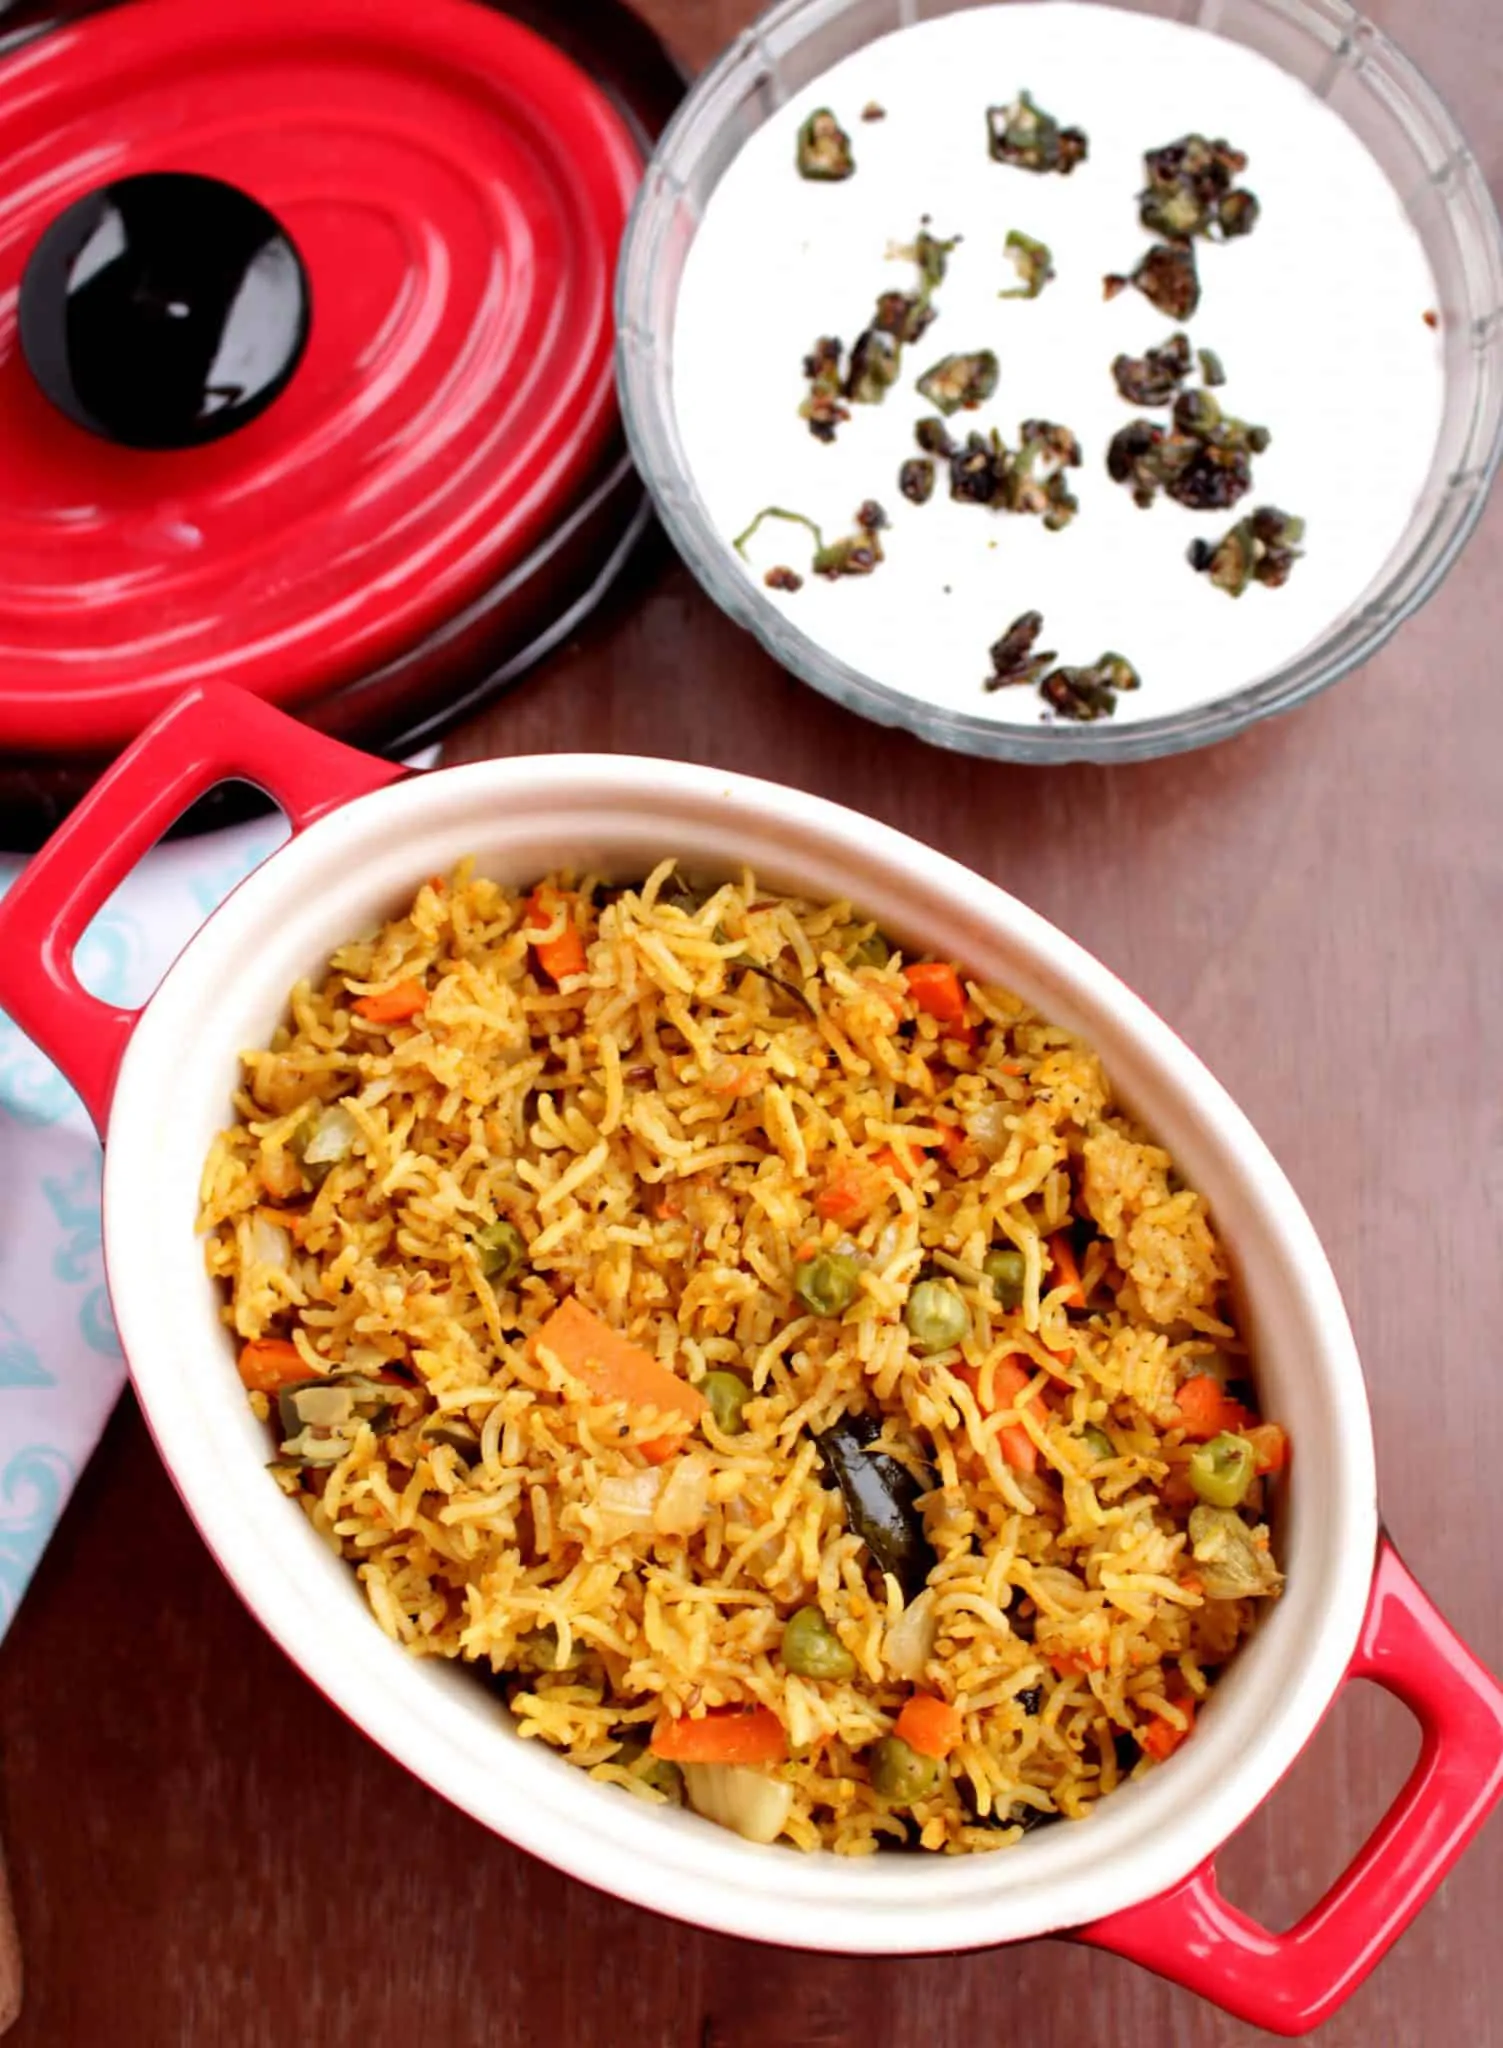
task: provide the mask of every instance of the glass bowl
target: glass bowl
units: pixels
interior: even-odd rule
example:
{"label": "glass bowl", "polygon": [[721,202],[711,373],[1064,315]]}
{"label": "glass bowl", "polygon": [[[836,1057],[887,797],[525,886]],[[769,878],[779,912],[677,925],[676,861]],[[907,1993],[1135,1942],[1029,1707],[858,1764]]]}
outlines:
{"label": "glass bowl", "polygon": [[632,450],[673,541],[710,595],[785,667],[835,700],[880,724],[902,727],[937,745],[978,755],[1033,761],[1145,759],[1209,744],[1311,696],[1370,658],[1439,585],[1476,523],[1503,450],[1503,232],[1480,168],[1447,107],[1420,72],[1382,32],[1340,0],[1126,0],[1129,11],[1172,16],[1251,48],[1297,78],[1338,112],[1383,168],[1420,236],[1436,281],[1444,352],[1444,406],[1428,478],[1400,542],[1366,592],[1291,662],[1232,694],[1168,715],[1125,724],[1027,727],[933,706],[877,681],[829,653],[796,626],[741,572],[707,513],[687,464],[672,403],[672,349],[679,288],[689,248],[710,195],[744,142],[791,96],[849,53],[901,27],[989,0],[781,0],[742,34],[701,78],[663,135],[633,208],[616,276],[617,366],[625,425]]}

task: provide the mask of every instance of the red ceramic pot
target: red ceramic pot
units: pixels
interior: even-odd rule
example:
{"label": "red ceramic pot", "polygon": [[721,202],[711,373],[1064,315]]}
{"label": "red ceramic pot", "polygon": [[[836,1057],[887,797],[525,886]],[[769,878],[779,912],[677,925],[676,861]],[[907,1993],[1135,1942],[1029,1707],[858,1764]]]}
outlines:
{"label": "red ceramic pot", "polygon": [[[762,1940],[849,1953],[955,1951],[1062,1933],[1135,1959],[1272,2032],[1302,2034],[1340,2006],[1435,1889],[1503,1792],[1503,1690],[1451,1631],[1382,1533],[1363,1375],[1332,1271],[1299,1199],[1242,1113],[1170,1028],[1070,939],[992,884],[904,836],[815,797],[704,767],[599,755],[490,760],[412,777],[318,735],[241,692],[192,691],[125,754],[0,903],[0,1002],[76,1085],[105,1140],[104,1243],[115,1315],[137,1393],[172,1477],[206,1541],[253,1612],[326,1695],[411,1770],[488,1827],[578,1877],[671,1916]],[[1160,1768],[1102,1801],[1088,1822],[1046,1830],[995,1856],[845,1858],[754,1846],[685,1811],[644,1807],[516,1736],[490,1693],[442,1660],[410,1658],[374,1625],[354,1576],[265,1475],[265,1433],[248,1408],[195,1229],[200,1170],[213,1133],[227,1121],[241,1047],[267,1041],[294,982],[409,899],[416,881],[468,854],[501,881],[525,885],[557,863],[638,876],[670,852],[705,873],[751,865],[769,885],[853,900],[897,937],[1008,985],[1098,1048],[1125,1103],[1160,1137],[1208,1200],[1237,1272],[1263,1404],[1287,1425],[1296,1449],[1278,1534],[1287,1588],[1215,1688],[1190,1740]],[[1420,1723],[1421,1757],[1390,1810],[1327,1896],[1287,1933],[1260,1928],[1217,1891],[1216,1854],[1283,1778],[1347,1683],[1362,1677],[1391,1691]],[[89,920],[178,812],[224,777],[244,777],[277,798],[294,834],[205,924],[141,1014],[106,1007],[78,985],[71,955]]]}

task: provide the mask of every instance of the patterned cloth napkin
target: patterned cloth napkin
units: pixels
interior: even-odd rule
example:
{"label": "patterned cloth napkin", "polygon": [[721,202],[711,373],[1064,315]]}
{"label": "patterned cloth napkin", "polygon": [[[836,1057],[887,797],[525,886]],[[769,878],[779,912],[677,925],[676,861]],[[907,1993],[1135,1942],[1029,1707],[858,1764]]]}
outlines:
{"label": "patterned cloth napkin", "polygon": [[[124,1382],[124,1367],[110,1314],[103,1271],[100,1212],[100,1149],[82,1104],[60,1074],[0,1010],[0,1636],[4,1632]],[[108,1001],[136,1006],[151,994],[172,960],[225,895],[287,836],[285,821],[275,816],[157,848],[120,889],[86,932],[75,959],[83,985]],[[23,863],[0,855],[0,897],[11,886]]]}

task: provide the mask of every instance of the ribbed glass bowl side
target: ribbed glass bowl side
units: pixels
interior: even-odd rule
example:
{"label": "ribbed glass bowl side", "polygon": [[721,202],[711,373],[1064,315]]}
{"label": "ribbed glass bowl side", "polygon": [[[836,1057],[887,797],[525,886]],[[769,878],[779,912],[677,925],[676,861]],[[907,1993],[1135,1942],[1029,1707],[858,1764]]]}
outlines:
{"label": "ribbed glass bowl side", "polygon": [[672,350],[678,291],[690,243],[716,184],[747,138],[791,95],[849,53],[903,26],[994,0],[781,0],[739,37],[701,78],[664,134],[633,206],[616,278],[617,371],[627,438],[671,538],[708,593],[788,670],[865,717],[961,752],[1037,762],[1152,758],[1209,744],[1309,698],[1368,660],[1440,584],[1480,517],[1503,450],[1503,230],[1482,172],[1448,108],[1423,75],[1388,37],[1342,0],[1116,0],[1129,11],[1167,15],[1245,44],[1299,79],[1345,119],[1385,170],[1423,242],[1437,285],[1445,377],[1442,418],[1429,476],[1403,537],[1366,593],[1297,659],[1241,691],[1172,715],[1123,725],[1026,727],[942,709],[880,683],[830,654],[799,629],[742,574],[697,492],[679,436],[672,399]]}

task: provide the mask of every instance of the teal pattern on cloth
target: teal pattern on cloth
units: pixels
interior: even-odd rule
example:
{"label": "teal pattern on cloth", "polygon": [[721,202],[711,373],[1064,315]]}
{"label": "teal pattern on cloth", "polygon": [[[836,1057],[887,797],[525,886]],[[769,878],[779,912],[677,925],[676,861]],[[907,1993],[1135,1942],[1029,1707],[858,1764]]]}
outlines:
{"label": "teal pattern on cloth", "polygon": [[[76,1092],[15,1024],[0,1010],[0,1635],[8,1626],[124,1382],[124,1365],[110,1312],[103,1263],[100,1205],[101,1153]],[[75,951],[76,972],[89,991],[116,1005],[137,1006],[147,999],[171,962],[206,916],[286,835],[285,823],[275,818],[155,849],[94,920]],[[20,872],[21,862],[0,855],[0,897]]]}
{"label": "teal pattern on cloth", "polygon": [[75,1471],[62,1451],[52,1445],[35,1444],[22,1447],[9,1455],[0,1471],[0,1628],[7,1627],[46,1543],[56,1525],[73,1483]]}

